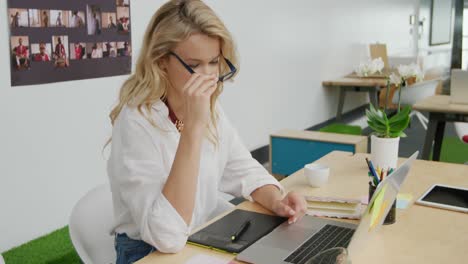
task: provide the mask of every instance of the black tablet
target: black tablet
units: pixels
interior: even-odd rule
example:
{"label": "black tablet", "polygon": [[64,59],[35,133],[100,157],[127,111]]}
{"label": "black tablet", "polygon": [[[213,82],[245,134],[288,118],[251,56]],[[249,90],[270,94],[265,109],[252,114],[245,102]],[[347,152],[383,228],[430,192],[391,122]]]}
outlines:
{"label": "black tablet", "polygon": [[464,188],[457,187],[444,185],[440,184],[435,184],[419,198],[416,203],[429,206],[468,213],[468,189]]}

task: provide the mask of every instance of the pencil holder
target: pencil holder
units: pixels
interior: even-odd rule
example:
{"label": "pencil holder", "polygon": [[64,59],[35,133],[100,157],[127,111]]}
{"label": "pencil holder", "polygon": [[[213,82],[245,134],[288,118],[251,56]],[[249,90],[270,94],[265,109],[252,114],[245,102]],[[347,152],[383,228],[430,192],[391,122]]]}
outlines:
{"label": "pencil holder", "polygon": [[[390,210],[387,215],[383,223],[385,225],[387,225],[392,224],[396,222],[396,199],[395,199],[392,205]],[[375,185],[374,187],[369,181],[369,197],[368,199],[369,203],[376,189]]]}

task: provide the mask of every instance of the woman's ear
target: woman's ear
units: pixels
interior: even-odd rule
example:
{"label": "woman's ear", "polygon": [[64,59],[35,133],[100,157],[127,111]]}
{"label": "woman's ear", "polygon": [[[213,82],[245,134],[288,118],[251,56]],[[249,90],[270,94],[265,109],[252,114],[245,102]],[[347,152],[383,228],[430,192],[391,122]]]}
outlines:
{"label": "woman's ear", "polygon": [[165,71],[167,71],[169,60],[168,62],[169,58],[168,56],[164,56],[164,57],[160,59],[158,63],[160,68]]}

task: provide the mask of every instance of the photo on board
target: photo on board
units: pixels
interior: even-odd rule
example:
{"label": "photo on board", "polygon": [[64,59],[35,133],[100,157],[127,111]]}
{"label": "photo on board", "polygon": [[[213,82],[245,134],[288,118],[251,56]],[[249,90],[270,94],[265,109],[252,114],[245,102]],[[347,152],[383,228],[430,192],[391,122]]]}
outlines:
{"label": "photo on board", "polygon": [[69,25],[69,20],[68,11],[58,10],[50,10],[50,19],[49,26],[54,27],[68,27]]}
{"label": "photo on board", "polygon": [[101,34],[102,28],[102,23],[101,19],[102,19],[100,6],[96,5],[87,5],[87,23],[88,35],[97,35]]}
{"label": "photo on board", "polygon": [[103,57],[102,43],[87,43],[86,46],[86,50],[89,58],[94,59],[104,58]]}
{"label": "photo on board", "polygon": [[131,44],[128,42],[117,42],[117,52],[118,56],[124,57],[129,56],[131,56],[132,53],[131,48]]}
{"label": "photo on board", "polygon": [[31,44],[31,53],[32,61],[39,62],[46,62],[51,61],[51,56],[52,52],[51,45],[50,43],[33,43],[35,44]]}
{"label": "photo on board", "polygon": [[119,33],[128,33],[130,30],[130,18],[129,7],[117,7],[117,29]]}
{"label": "photo on board", "polygon": [[68,67],[69,65],[69,53],[68,36],[64,35],[65,36],[52,36],[52,47],[54,47],[53,52],[53,57],[55,64],[56,68],[61,68]]}
{"label": "photo on board", "polygon": [[36,9],[30,9],[28,10],[29,16],[29,27],[41,27],[41,16],[40,11],[42,10]]}
{"label": "photo on board", "polygon": [[70,20],[69,27],[72,28],[77,28],[85,26],[85,12],[83,11],[73,10],[75,11],[68,11],[68,13]]}
{"label": "photo on board", "polygon": [[116,0],[116,5],[119,6],[124,6],[128,7],[130,4],[130,0]]}
{"label": "photo on board", "polygon": [[50,26],[50,10],[40,10],[40,17],[41,27],[43,27],[45,28]]}
{"label": "photo on board", "polygon": [[70,43],[70,48],[71,52],[70,57],[71,60],[80,60],[85,59],[87,58],[86,53],[86,43],[82,43],[76,42],[78,43]]}
{"label": "photo on board", "polygon": [[103,57],[117,57],[117,43],[115,42],[104,42],[103,45]]}
{"label": "photo on board", "polygon": [[113,13],[104,12],[103,14],[102,12],[102,28],[105,29],[117,29],[116,17],[117,17],[115,12]]}
{"label": "photo on board", "polygon": [[30,51],[29,50],[29,37],[27,36],[14,36],[10,38],[11,52],[10,56],[11,58],[11,63],[13,67],[13,69],[18,70],[20,70],[29,69],[30,65],[29,56]]}
{"label": "photo on board", "polygon": [[28,10],[26,9],[9,8],[8,11],[10,24],[11,28],[29,27],[28,18]]}

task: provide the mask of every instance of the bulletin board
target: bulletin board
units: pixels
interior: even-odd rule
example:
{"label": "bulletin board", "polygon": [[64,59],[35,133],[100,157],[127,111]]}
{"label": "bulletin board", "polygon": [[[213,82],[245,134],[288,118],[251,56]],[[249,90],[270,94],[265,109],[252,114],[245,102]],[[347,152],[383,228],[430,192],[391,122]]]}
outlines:
{"label": "bulletin board", "polygon": [[9,46],[9,57],[11,68],[11,86],[29,85],[123,75],[130,74],[132,56],[131,33],[130,0],[75,0],[71,1],[59,0],[8,0],[7,15],[10,29]]}

